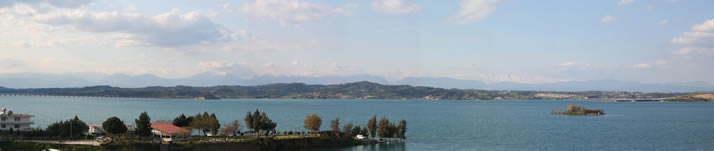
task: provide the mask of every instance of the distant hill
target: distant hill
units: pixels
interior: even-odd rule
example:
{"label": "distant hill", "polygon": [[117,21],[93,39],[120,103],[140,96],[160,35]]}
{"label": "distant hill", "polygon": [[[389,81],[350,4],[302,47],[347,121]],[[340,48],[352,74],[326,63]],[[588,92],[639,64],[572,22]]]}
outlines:
{"label": "distant hill", "polygon": [[0,85],[11,88],[54,88],[81,87],[95,85],[108,85],[126,88],[140,88],[150,86],[162,86],[166,87],[180,85],[199,87],[207,87],[219,85],[231,85],[254,86],[276,83],[299,83],[328,85],[364,81],[370,81],[385,84],[435,87],[449,89],[453,88],[462,89],[499,90],[555,91],[627,91],[650,92],[714,92],[714,86],[705,82],[673,83],[664,83],[656,84],[625,81],[608,80],[578,81],[532,84],[508,82],[485,83],[477,80],[464,80],[440,77],[406,77],[400,80],[387,80],[383,77],[368,75],[330,76],[313,77],[309,76],[282,76],[260,75],[249,77],[242,77],[234,75],[218,75],[211,73],[198,74],[191,77],[181,78],[164,78],[149,74],[139,75],[113,74],[109,75],[93,73],[51,74],[45,73],[15,73],[11,74],[0,74]]}
{"label": "distant hill", "polygon": [[158,86],[139,88],[124,88],[108,86],[96,86],[76,88],[47,88],[15,89],[4,92],[33,95],[83,96],[102,97],[163,98],[273,98],[296,99],[422,99],[445,100],[482,100],[505,99],[607,99],[619,98],[632,99],[665,98],[688,95],[684,93],[653,93],[610,91],[557,92],[549,91],[517,91],[462,89],[449,89],[419,86],[401,85],[385,85],[372,82],[363,81],[343,84],[323,85],[311,85],[300,83],[282,83],[252,86],[222,86],[200,87],[183,86],[165,87]]}

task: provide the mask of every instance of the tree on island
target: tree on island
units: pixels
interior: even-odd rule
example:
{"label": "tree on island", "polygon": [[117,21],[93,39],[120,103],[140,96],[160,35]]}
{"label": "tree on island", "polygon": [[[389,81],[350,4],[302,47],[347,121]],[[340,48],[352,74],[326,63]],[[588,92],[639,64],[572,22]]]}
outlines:
{"label": "tree on island", "polygon": [[361,129],[359,125],[358,125],[354,127],[353,128],[351,131],[350,137],[351,136],[353,137],[358,135],[361,134]]}
{"label": "tree on island", "polygon": [[237,120],[235,120],[230,124],[225,124],[221,130],[221,134],[224,136],[238,136],[236,135],[241,132],[239,131],[243,128]]}
{"label": "tree on island", "polygon": [[356,133],[354,132],[353,131],[353,126],[352,122],[348,122],[350,123],[344,125],[343,127],[343,131],[346,136],[352,136],[353,133]]}
{"label": "tree on island", "polygon": [[331,121],[331,127],[333,132],[338,132],[340,131],[339,126],[339,120],[341,119],[337,118],[336,119]]}
{"label": "tree on island", "polygon": [[390,136],[389,127],[389,121],[386,117],[382,117],[378,124],[378,132],[377,136],[379,136],[381,138],[386,138]]}
{"label": "tree on island", "polygon": [[52,124],[49,125],[46,130],[47,134],[47,135],[51,136],[64,137],[78,137],[84,135],[85,132],[89,129],[87,124],[79,119],[78,116],[74,115],[76,116],[72,119],[68,119],[70,120],[56,122]]}
{"label": "tree on island", "polygon": [[251,128],[253,132],[258,134],[259,136],[263,134],[260,133],[263,132],[269,133],[267,132],[275,133],[275,129],[277,125],[277,123],[275,123],[269,118],[265,112],[260,113],[258,109],[253,113],[249,112],[248,111],[246,116],[244,119],[246,123],[246,125],[250,130]]}
{"label": "tree on island", "polygon": [[376,115],[374,115],[368,122],[367,126],[365,127],[369,129],[368,133],[369,131],[369,136],[372,136],[372,138],[376,138],[377,134],[376,136],[377,125],[376,120]]}
{"label": "tree on island", "polygon": [[322,121],[320,117],[317,114],[313,113],[310,115],[308,115],[304,121],[304,128],[305,128],[314,132],[318,132],[320,129]]}
{"label": "tree on island", "polygon": [[403,139],[407,139],[406,138],[405,134],[407,129],[407,124],[406,120],[400,120],[400,121],[397,127],[398,127],[398,136],[397,138]]}
{"label": "tree on island", "polygon": [[136,129],[135,133],[139,136],[145,137],[150,136],[152,135],[151,128],[151,121],[150,123],[151,118],[149,116],[147,112],[142,112],[139,117],[139,119],[135,119],[136,125]]}
{"label": "tree on island", "polygon": [[110,117],[101,125],[103,125],[103,129],[108,133],[112,135],[121,134],[125,133],[127,130],[127,128],[123,121],[122,121],[117,117]]}
{"label": "tree on island", "polygon": [[366,125],[365,128],[364,126],[360,132],[360,135],[363,135],[365,137],[369,137],[370,136],[369,134],[369,130]]}

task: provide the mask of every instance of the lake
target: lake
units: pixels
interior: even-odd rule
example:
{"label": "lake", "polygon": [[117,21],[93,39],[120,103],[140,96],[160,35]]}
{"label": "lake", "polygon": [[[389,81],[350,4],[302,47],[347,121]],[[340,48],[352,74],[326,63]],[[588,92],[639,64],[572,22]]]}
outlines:
{"label": "lake", "polygon": [[[351,121],[357,125],[364,125],[372,115],[385,116],[393,122],[403,119],[408,121],[407,144],[387,144],[325,149],[322,150],[714,150],[714,103],[632,102],[602,102],[567,100],[513,100],[479,101],[391,100],[309,100],[277,99],[234,99],[212,100],[164,99],[102,98],[16,96],[0,96],[0,105],[16,113],[34,114],[35,127],[44,127],[53,122],[71,118],[76,115],[87,123],[100,123],[109,117],[116,116],[127,122],[132,122],[144,111],[148,112],[152,120],[171,120],[180,114],[192,115],[206,111],[217,115],[222,124],[238,119],[244,125],[243,119],[247,113],[260,109],[277,123],[277,131],[307,131],[303,126],[303,121],[308,114],[315,113],[323,118],[322,130],[330,129],[329,121],[339,117],[342,125]],[[564,109],[570,104],[582,105],[587,108],[604,109],[607,115],[603,116],[577,116],[549,115],[550,110]]]}

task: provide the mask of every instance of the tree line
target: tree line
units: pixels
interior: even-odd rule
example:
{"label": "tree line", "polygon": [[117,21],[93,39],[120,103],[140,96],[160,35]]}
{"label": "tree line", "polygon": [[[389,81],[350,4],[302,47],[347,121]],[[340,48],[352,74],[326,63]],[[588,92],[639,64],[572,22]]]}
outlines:
{"label": "tree line", "polygon": [[[186,116],[183,113],[169,122],[176,126],[197,130],[205,135],[210,133],[214,136],[220,134],[224,136],[235,136],[247,134],[252,134],[256,136],[260,136],[305,134],[301,132],[287,132],[279,133],[276,131],[277,123],[268,117],[267,112],[260,112],[257,108],[255,112],[247,112],[244,118],[245,127],[251,131],[241,132],[243,125],[237,120],[224,124],[222,128],[215,114],[206,112],[197,114],[193,116]],[[406,120],[401,120],[396,124],[390,122],[388,118],[383,117],[377,122],[377,116],[373,115],[368,121],[366,125],[362,126],[354,124],[352,121],[340,127],[340,118],[330,121],[331,133],[353,137],[360,135],[367,137],[388,139],[393,138],[406,139]],[[86,135],[89,128],[87,124],[76,116],[70,120],[59,121],[51,124],[44,130],[40,129],[36,129],[31,132],[26,132],[26,136],[44,136],[56,138],[80,138]],[[109,118],[102,122],[102,126],[107,135],[112,137],[126,135],[129,129],[124,121],[115,116]],[[136,125],[135,130],[132,134],[142,138],[148,138],[153,135],[151,131],[151,119],[146,111],[139,114],[139,118],[134,120]],[[318,115],[313,113],[307,116],[304,122],[304,128],[310,131],[314,134],[320,132],[320,128],[322,124],[322,120]]]}
{"label": "tree line", "polygon": [[[330,122],[331,131],[337,133],[342,133],[348,136],[353,136],[361,135],[365,137],[379,138],[383,138],[389,139],[391,138],[406,139],[407,124],[406,120],[401,120],[396,124],[390,122],[388,118],[384,117],[377,123],[377,116],[375,115],[370,119],[369,119],[366,125],[362,128],[358,125],[355,126],[352,122],[344,125],[340,131],[340,127],[339,129],[340,120],[338,117]],[[315,132],[319,132],[322,123],[322,119],[316,114],[314,113],[307,116],[304,122],[304,128],[310,130],[314,133]]]}

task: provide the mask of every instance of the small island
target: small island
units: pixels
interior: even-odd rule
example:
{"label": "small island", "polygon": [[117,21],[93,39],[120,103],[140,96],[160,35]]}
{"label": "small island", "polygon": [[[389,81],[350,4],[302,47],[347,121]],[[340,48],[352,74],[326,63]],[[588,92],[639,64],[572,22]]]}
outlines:
{"label": "small island", "polygon": [[555,112],[551,111],[550,114],[561,115],[591,115],[598,116],[605,115],[604,110],[600,109],[587,109],[581,106],[577,105],[568,105],[568,107],[567,111],[563,112],[560,108],[558,112]]}

